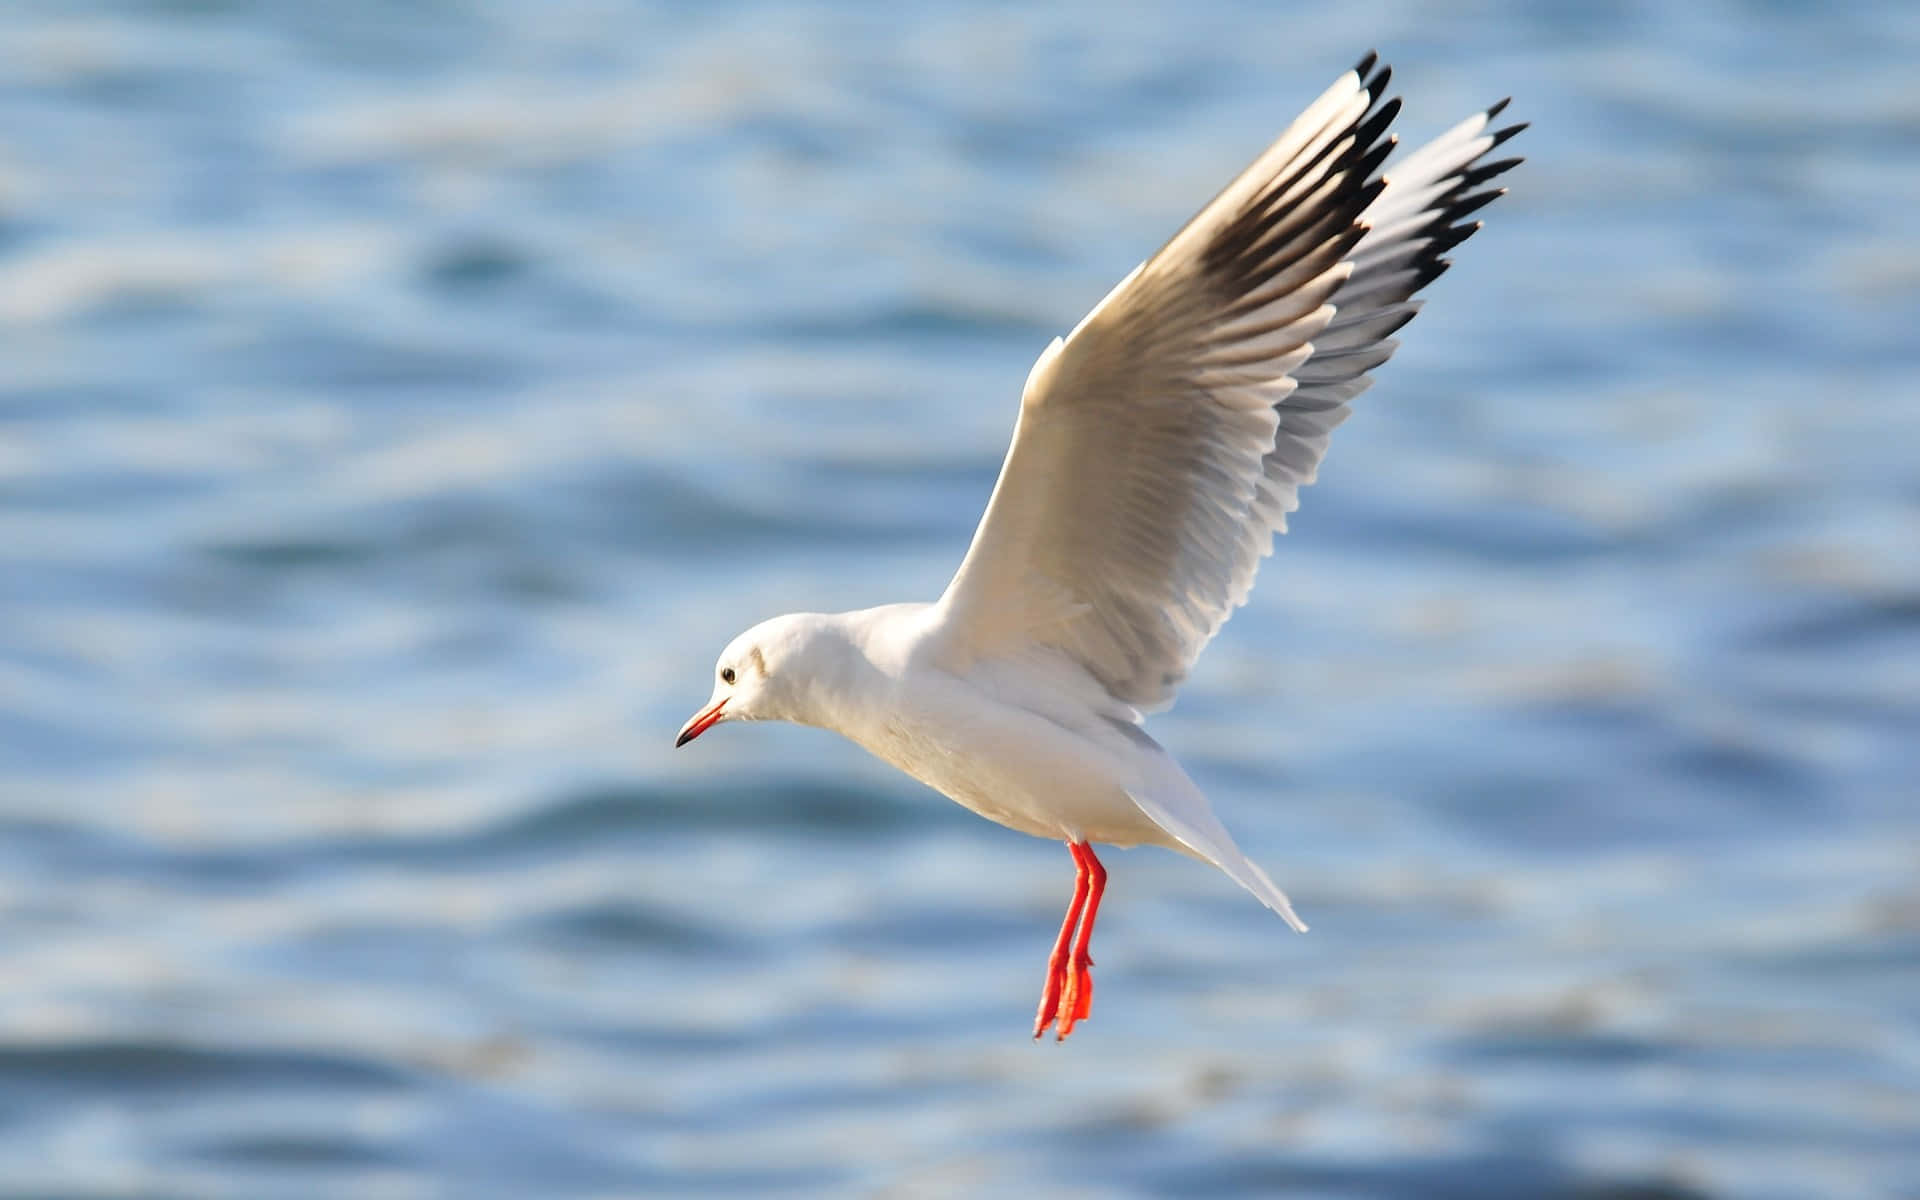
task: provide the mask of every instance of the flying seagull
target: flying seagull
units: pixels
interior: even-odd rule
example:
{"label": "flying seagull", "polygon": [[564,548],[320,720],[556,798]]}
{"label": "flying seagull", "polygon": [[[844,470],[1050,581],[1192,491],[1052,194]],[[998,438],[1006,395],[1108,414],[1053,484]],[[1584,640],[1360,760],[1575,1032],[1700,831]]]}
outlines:
{"label": "flying seagull", "polygon": [[1168,707],[1199,654],[1240,604],[1353,401],[1398,346],[1392,335],[1418,312],[1417,293],[1449,267],[1445,254],[1481,228],[1470,216],[1505,191],[1485,185],[1521,160],[1486,158],[1525,126],[1491,129],[1504,100],[1386,166],[1399,99],[1383,100],[1390,73],[1372,53],[1338,79],[1221,193],[1037,359],[1024,385],[1010,451],[964,561],[938,601],[773,617],[735,638],[719,657],[712,697],[677,735],[682,746],[721,721],[784,720],[830,729],[980,815],[1027,834],[1064,840],[1077,867],[1072,899],[1052,950],[1033,1034],[1066,1037],[1091,1011],[1090,941],[1107,876],[1091,844],[1164,846],[1215,865],[1300,932],[1307,930],[1282,891],[1240,851],[1184,769],[1142,727],[1143,714]]}

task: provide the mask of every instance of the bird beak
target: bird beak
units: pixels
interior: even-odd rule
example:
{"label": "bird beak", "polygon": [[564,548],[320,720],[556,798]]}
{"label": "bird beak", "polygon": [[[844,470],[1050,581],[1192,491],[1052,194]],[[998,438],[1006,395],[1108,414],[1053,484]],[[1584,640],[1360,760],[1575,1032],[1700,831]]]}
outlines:
{"label": "bird beak", "polygon": [[675,748],[683,746],[697,737],[713,725],[722,720],[723,711],[727,698],[723,697],[707,708],[698,713],[683,726],[675,742]]}

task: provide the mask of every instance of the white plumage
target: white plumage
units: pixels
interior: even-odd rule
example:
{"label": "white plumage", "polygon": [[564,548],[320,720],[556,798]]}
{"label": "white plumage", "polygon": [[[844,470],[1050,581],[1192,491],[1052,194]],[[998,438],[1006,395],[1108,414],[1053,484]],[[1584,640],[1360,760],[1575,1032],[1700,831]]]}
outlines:
{"label": "white plumage", "polygon": [[[1165,845],[1214,864],[1303,932],[1287,897],[1238,848],[1179,764],[1140,727],[1141,715],[1167,706],[1203,648],[1250,591],[1258,566],[1316,474],[1331,433],[1398,344],[1390,336],[1418,312],[1415,294],[1448,266],[1443,254],[1480,227],[1464,218],[1501,193],[1481,186],[1520,160],[1481,161],[1522,126],[1489,130],[1504,101],[1386,167],[1399,101],[1381,101],[1389,73],[1370,57],[1340,78],[1167,244],[1123,279],[1067,336],[1048,345],[1028,375],[1003,471],[959,570],[938,602],[774,618],[739,636],[721,656],[713,698],[681,732],[681,744],[723,719],[784,719],[833,729],[973,811],[1026,833],[1067,840],[1081,869],[1077,906],[1097,871],[1090,909],[1069,908],[1035,1034],[1051,1019],[1064,1036],[1085,1011],[1092,983],[1082,962],[1103,875],[1085,842]],[[1069,956],[1076,922],[1086,928]]]}

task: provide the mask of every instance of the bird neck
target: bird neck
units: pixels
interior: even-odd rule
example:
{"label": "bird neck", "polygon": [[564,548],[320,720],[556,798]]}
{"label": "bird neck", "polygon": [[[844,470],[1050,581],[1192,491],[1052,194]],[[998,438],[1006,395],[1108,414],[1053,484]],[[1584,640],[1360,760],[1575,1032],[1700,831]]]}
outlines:
{"label": "bird neck", "polygon": [[913,616],[926,605],[893,605],[830,615],[814,630],[808,670],[795,698],[803,712],[800,722],[828,729],[859,740],[858,727],[884,705],[880,700],[905,671],[916,644],[918,625]]}

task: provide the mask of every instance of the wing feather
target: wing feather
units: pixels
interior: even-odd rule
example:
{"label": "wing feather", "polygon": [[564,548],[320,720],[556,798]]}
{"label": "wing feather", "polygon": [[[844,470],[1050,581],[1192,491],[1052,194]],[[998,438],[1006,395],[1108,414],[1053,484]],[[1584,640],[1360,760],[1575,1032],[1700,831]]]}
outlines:
{"label": "wing feather", "polygon": [[1480,227],[1462,219],[1501,193],[1478,188],[1520,160],[1480,161],[1524,126],[1486,131],[1502,104],[1469,118],[1386,168],[1399,101],[1381,99],[1389,74],[1370,57],[1342,76],[1156,254],[1123,279],[1066,337],[1048,346],[1029,375],[1007,460],[969,552],[941,602],[947,636],[939,651],[958,669],[980,656],[1031,653],[1037,643],[1081,665],[1118,702],[1139,712],[1167,705],[1198,654],[1246,595],[1302,487],[1313,481],[1332,432],[1398,345],[1392,336],[1420,310],[1414,295],[1446,269],[1445,253]]}

